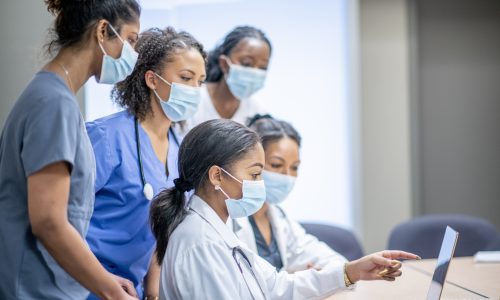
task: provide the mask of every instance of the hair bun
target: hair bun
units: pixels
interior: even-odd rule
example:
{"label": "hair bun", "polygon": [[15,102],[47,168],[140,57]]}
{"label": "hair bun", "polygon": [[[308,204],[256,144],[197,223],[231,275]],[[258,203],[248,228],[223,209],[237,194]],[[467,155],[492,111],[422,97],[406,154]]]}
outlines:
{"label": "hair bun", "polygon": [[93,0],[44,0],[44,1],[47,6],[47,10],[51,13],[55,15],[57,15],[66,7],[72,5],[78,4],[82,5],[87,4],[91,4],[95,1]]}

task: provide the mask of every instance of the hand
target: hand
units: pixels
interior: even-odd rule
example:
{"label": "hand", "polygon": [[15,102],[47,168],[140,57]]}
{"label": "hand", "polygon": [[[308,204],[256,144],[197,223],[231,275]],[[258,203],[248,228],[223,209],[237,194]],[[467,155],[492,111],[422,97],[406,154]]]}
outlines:
{"label": "hand", "polygon": [[137,294],[134,286],[132,282],[129,280],[113,274],[111,274],[114,279],[114,280],[118,282],[122,288],[129,296],[124,296],[123,300],[124,299],[138,299],[138,295]]}
{"label": "hand", "polygon": [[396,251],[387,250],[368,255],[357,260],[350,262],[346,265],[346,273],[352,283],[362,280],[379,280],[394,281],[396,277],[402,276],[402,272],[400,269],[402,265],[397,259],[420,259],[420,257],[414,254],[402,251]]}
{"label": "hand", "polygon": [[318,271],[320,271],[323,269],[319,267],[315,267],[315,265],[311,262],[307,264],[306,269],[314,269]]}

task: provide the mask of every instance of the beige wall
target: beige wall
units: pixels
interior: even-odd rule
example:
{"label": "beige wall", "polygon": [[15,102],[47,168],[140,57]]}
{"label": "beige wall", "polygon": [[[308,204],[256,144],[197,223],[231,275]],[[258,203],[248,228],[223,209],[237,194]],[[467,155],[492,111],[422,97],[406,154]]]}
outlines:
{"label": "beige wall", "polygon": [[409,49],[407,4],[405,0],[360,0],[360,87],[360,123],[361,189],[360,202],[358,206],[357,219],[362,241],[367,252],[377,251],[386,247],[388,236],[393,227],[400,222],[408,219],[412,213],[411,189],[409,87]]}

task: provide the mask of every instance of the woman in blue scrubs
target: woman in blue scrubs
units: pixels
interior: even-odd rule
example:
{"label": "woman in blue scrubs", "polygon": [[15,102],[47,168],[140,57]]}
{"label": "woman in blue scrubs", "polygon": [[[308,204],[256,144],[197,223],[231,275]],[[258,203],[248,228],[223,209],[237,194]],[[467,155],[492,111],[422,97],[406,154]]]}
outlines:
{"label": "woman in blue scrubs", "polygon": [[199,101],[200,87],[205,79],[205,53],[201,44],[186,32],[177,32],[171,28],[163,30],[154,28],[144,32],[137,43],[136,49],[139,53],[138,61],[132,74],[116,86],[113,92],[113,99],[126,110],[88,123],[87,130],[95,152],[97,170],[95,188],[95,207],[87,237],[88,244],[98,259],[109,271],[132,281],[140,298],[154,299],[158,295],[159,283],[159,266],[153,258],[155,242],[148,221],[150,200],[162,190],[174,186],[173,179],[179,177],[177,169],[177,158],[179,142],[172,129],[173,125],[188,118],[196,111]]}

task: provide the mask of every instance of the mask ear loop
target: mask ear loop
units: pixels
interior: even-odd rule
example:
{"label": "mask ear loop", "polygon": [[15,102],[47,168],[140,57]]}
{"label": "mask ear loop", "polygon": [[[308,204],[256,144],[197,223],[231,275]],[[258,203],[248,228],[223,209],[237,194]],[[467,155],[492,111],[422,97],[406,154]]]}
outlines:
{"label": "mask ear loop", "polygon": [[232,178],[241,184],[242,184],[242,181],[241,181],[225,170],[226,169],[221,168],[220,169]]}
{"label": "mask ear loop", "polygon": [[172,84],[170,83],[165,79],[161,76],[155,72],[153,73],[158,77],[164,82],[170,86],[172,86]]}
{"label": "mask ear loop", "polygon": [[[123,44],[125,44],[125,42],[114,28],[108,21],[108,25],[114,33],[122,43]],[[106,56],[108,55],[103,46],[101,42],[98,39],[98,43],[102,51]]]}
{"label": "mask ear loop", "polygon": [[215,190],[219,190],[220,191],[225,195],[227,199],[231,199],[226,192],[224,192],[220,186],[221,185],[215,185]]}
{"label": "mask ear loop", "polygon": [[[222,192],[227,198],[227,199],[231,199],[226,192],[224,192],[220,185],[215,185],[215,190],[218,190]],[[222,168],[220,166],[220,169],[232,178],[241,184],[242,184],[242,182],[228,172]]]}

